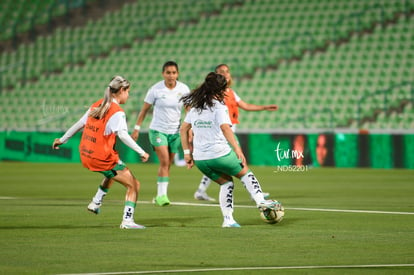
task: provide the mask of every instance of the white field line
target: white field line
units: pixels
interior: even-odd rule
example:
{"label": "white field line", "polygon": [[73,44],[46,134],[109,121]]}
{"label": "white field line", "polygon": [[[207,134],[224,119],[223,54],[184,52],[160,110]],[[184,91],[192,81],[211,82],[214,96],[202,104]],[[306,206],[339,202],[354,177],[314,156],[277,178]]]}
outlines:
{"label": "white field line", "polygon": [[0,196],[0,200],[13,200],[18,198],[15,197],[10,197]]}
{"label": "white field line", "polygon": [[331,212],[339,212],[354,213],[358,213],[377,214],[385,214],[404,215],[414,215],[414,212],[403,212],[385,211],[365,210],[349,210],[333,209],[329,209],[309,208],[288,208],[289,210],[308,211],[312,211]]}
{"label": "white field line", "polygon": [[216,268],[194,269],[167,270],[157,270],[139,271],[117,272],[91,273],[60,274],[61,275],[114,275],[137,274],[149,274],[172,273],[180,273],[184,272],[189,273],[200,272],[223,271],[236,271],[259,270],[290,270],[298,269],[296,270],[315,269],[344,269],[367,268],[379,268],[402,267],[414,267],[414,264],[379,264],[375,265],[338,265],[316,266],[286,266],[264,267],[254,267]]}
{"label": "white field line", "polygon": [[[401,212],[387,211],[365,210],[356,210],[338,209],[334,209],[312,208],[303,208],[285,207],[286,210],[305,211],[311,211],[330,212],[334,212],[355,213],[376,214],[380,214],[403,215],[414,215],[414,212]],[[213,207],[219,207],[219,204],[196,203],[178,202],[172,202],[171,205],[188,206],[192,206]],[[239,205],[235,204],[234,207],[237,208],[255,208],[255,206],[253,205]],[[146,201],[142,201],[138,203],[151,203],[153,202]]]}
{"label": "white field line", "polygon": [[[378,214],[401,215],[414,215],[414,212],[408,212],[388,211],[366,210],[362,210],[340,209],[336,209],[314,208],[305,208],[289,207],[285,207],[285,210],[304,211],[309,211],[332,212],[353,213],[374,214]],[[219,204],[215,203],[200,203],[178,202],[172,202],[171,205],[184,206],[189,206],[212,207],[219,207]],[[236,208],[255,208],[255,205],[237,205],[237,204],[233,206]],[[14,197],[8,197],[0,196],[0,200],[14,200],[20,198]],[[154,202],[148,201],[138,201],[138,204],[151,204]]]}
{"label": "white field line", "polygon": [[[199,272],[222,271],[233,271],[256,270],[281,270],[296,269],[300,270],[307,269],[343,269],[366,268],[379,268],[402,267],[414,267],[414,264],[378,264],[376,265],[337,265],[315,266],[286,266],[264,267],[253,267],[217,268],[195,269],[167,270],[159,270],[137,271],[115,272],[93,273],[84,273],[62,274],[59,275],[113,275],[136,274],[149,274],[172,273],[176,273],[185,272],[190,273]],[[356,213],[381,214],[413,215],[413,212],[400,212],[382,211],[360,210],[323,209],[315,208],[284,208],[288,210],[305,211],[337,212]],[[173,202],[172,205],[185,206],[217,207],[219,207],[219,204],[187,203],[188,202]],[[238,205],[235,207],[246,208],[256,208],[252,205]],[[152,201],[138,201],[142,204],[152,204]],[[0,199],[19,199],[14,197],[0,197]]]}

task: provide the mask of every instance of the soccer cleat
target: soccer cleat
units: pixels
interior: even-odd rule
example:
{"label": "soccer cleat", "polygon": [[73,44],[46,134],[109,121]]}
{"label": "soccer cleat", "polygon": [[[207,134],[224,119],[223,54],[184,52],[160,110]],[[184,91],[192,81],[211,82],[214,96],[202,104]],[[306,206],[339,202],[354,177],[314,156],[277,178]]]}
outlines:
{"label": "soccer cleat", "polygon": [[206,192],[202,192],[196,191],[194,194],[194,198],[197,200],[214,201],[215,201],[215,199],[211,197],[208,196]]}
{"label": "soccer cleat", "polygon": [[260,211],[262,211],[266,209],[275,209],[280,206],[279,205],[280,203],[276,201],[272,200],[266,200],[262,202],[257,205],[257,207],[258,207]]}
{"label": "soccer cleat", "polygon": [[[270,193],[266,192],[261,193],[263,194],[265,200],[269,199],[270,195]],[[254,199],[255,198],[251,197],[251,200],[254,201]]]}
{"label": "soccer cleat", "polygon": [[154,199],[154,203],[159,206],[166,206],[170,204],[170,202],[167,196],[168,195],[161,195],[163,196],[158,196]]}
{"label": "soccer cleat", "polygon": [[133,220],[125,221],[126,220],[122,221],[121,225],[120,226],[121,229],[145,229],[146,227],[142,225],[136,224]]}
{"label": "soccer cleat", "polygon": [[97,204],[92,201],[89,205],[88,204],[87,210],[95,214],[99,214],[100,212],[101,203]]}
{"label": "soccer cleat", "polygon": [[226,215],[222,217],[224,218],[224,220],[222,226],[224,228],[239,228],[240,226],[234,219],[231,215]]}
{"label": "soccer cleat", "polygon": [[239,228],[241,227],[237,222],[233,223],[228,223],[224,222],[222,226],[224,228]]}

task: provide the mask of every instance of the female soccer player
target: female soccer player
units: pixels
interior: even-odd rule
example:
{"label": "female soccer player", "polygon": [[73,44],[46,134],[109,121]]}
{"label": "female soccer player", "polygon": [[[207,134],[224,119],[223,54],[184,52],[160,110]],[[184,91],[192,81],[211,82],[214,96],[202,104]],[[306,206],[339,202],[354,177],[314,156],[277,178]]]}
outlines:
{"label": "female soccer player", "polygon": [[[227,107],[228,107],[230,119],[232,123],[232,129],[235,134],[236,130],[236,125],[239,124],[239,108],[240,108],[246,111],[276,111],[278,108],[278,106],[274,104],[266,105],[258,105],[247,103],[241,99],[231,87],[233,81],[232,78],[229,66],[225,64],[221,64],[215,67],[215,72],[222,75],[226,78],[227,84],[224,101]],[[213,201],[215,200],[207,195],[207,189],[210,185],[211,181],[207,176],[203,175],[198,188],[194,194],[194,198],[200,200],[204,200]],[[269,197],[269,193],[264,193],[265,197]]]}
{"label": "female soccer player", "polygon": [[[270,200],[265,200],[259,183],[252,171],[247,167],[245,158],[231,128],[231,123],[227,108],[223,101],[225,96],[225,91],[227,86],[227,82],[224,76],[211,71],[207,76],[204,82],[190,94],[182,98],[184,105],[192,108],[187,114],[180,130],[182,146],[187,167],[190,168],[195,164],[203,174],[209,177],[220,185],[219,201],[224,220],[221,227],[241,227],[233,218],[233,193],[234,185],[232,176],[239,178],[256,203],[259,209],[272,208],[276,207],[275,202]],[[191,128],[194,134],[193,141],[193,152],[192,155],[189,148],[188,134]]]}
{"label": "female soccer player", "polygon": [[138,139],[140,127],[149,109],[154,105],[153,117],[150,125],[149,136],[150,142],[154,149],[158,157],[160,164],[158,171],[157,186],[157,195],[154,200],[155,204],[161,206],[169,205],[170,201],[167,195],[169,180],[170,167],[174,160],[174,156],[178,151],[180,147],[180,137],[179,135],[180,121],[183,105],[180,101],[181,97],[190,93],[189,87],[185,84],[177,80],[179,75],[179,71],[177,63],[173,61],[167,61],[162,68],[162,75],[164,79],[151,87],[145,97],[143,106],[138,116],[132,137],[135,141]]}
{"label": "female soccer player", "polygon": [[127,125],[124,110],[118,105],[126,103],[129,96],[130,84],[126,79],[120,76],[115,76],[110,82],[106,90],[103,98],[94,103],[78,122],[68,129],[66,133],[60,138],[55,139],[52,145],[54,149],[59,149],[59,145],[66,143],[74,134],[83,129],[83,132],[79,148],[81,160],[83,165],[90,170],[102,173],[105,177],[102,182],[87,209],[95,214],[99,213],[103,198],[114,181],[119,182],[127,188],[123,218],[120,228],[127,229],[144,229],[145,227],[134,222],[134,213],[141,183],[136,179],[132,173],[120,159],[118,154],[114,149],[116,140],[116,136],[124,143],[139,154],[143,162],[147,161],[149,156],[142,148],[135,143],[128,133]]}

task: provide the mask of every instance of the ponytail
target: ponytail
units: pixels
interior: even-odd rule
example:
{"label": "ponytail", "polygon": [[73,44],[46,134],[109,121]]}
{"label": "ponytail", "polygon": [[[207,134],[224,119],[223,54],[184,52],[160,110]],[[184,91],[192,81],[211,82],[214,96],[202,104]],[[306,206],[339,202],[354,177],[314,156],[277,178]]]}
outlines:
{"label": "ponytail", "polygon": [[117,93],[122,89],[127,89],[130,85],[130,83],[126,79],[121,76],[116,76],[110,81],[109,86],[105,89],[103,102],[100,105],[94,109],[90,111],[89,116],[94,118],[97,119],[102,119],[110,107],[112,102],[112,94],[116,94]]}
{"label": "ponytail", "polygon": [[110,91],[110,87],[107,87],[104,94],[104,99],[102,103],[97,107],[94,109],[90,111],[89,116],[94,118],[97,119],[102,119],[109,108],[111,104],[112,100],[111,92]]}

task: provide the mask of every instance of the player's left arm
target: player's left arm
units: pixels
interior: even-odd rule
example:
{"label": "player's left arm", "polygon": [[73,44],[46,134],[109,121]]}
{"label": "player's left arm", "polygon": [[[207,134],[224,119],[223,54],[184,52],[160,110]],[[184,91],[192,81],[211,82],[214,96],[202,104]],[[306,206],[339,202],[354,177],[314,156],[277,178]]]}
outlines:
{"label": "player's left arm", "polygon": [[125,113],[120,111],[120,112],[115,113],[108,121],[106,126],[105,133],[114,132],[123,143],[130,148],[140,155],[142,161],[145,162],[149,159],[149,154],[144,151],[133,139],[129,134],[126,120],[126,116]]}
{"label": "player's left arm", "polygon": [[245,102],[242,100],[241,100],[236,103],[238,103],[238,107],[246,111],[265,111],[263,110],[271,111],[275,111],[279,108],[278,107],[276,104],[264,105],[260,105],[252,104]]}

